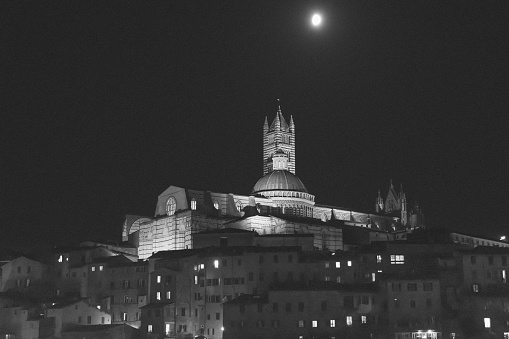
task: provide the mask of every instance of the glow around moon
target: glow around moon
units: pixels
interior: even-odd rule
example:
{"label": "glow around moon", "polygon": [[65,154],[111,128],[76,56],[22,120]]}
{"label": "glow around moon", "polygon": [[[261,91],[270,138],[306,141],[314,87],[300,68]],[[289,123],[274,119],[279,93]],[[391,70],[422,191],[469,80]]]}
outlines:
{"label": "glow around moon", "polygon": [[322,22],[322,18],[320,14],[315,13],[312,17],[311,21],[312,25],[316,27],[320,26]]}

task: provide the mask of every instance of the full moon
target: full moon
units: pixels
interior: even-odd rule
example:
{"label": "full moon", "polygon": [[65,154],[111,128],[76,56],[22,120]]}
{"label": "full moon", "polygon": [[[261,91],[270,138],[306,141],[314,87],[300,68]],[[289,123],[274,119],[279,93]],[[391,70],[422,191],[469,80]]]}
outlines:
{"label": "full moon", "polygon": [[321,15],[317,14],[314,14],[311,19],[312,25],[316,27],[320,25],[322,21],[322,19]]}

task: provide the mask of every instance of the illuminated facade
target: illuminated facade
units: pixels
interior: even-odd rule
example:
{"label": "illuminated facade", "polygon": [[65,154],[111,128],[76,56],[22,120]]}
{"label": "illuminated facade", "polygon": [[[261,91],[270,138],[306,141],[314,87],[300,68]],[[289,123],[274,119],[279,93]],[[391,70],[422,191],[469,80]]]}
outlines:
{"label": "illuminated facade", "polygon": [[[395,239],[394,232],[404,232],[408,222],[405,195],[390,192],[383,208],[374,213],[360,212],[333,206],[316,204],[314,195],[310,194],[302,181],[295,175],[296,167],[295,147],[296,143],[295,124],[292,116],[288,124],[279,108],[270,126],[266,117],[263,127],[263,177],[256,182],[251,193],[247,195],[194,190],[175,186],[171,186],[159,195],[154,217],[127,216],[123,229],[123,240],[128,241],[137,246],[140,259],[144,259],[156,252],[164,250],[194,249],[193,234],[203,231],[222,229],[226,227],[257,231],[259,235],[280,234],[314,234],[314,248],[333,250],[344,249],[342,225],[359,226],[377,232],[387,232],[385,239]],[[403,209],[400,214],[394,212],[398,209]]]}

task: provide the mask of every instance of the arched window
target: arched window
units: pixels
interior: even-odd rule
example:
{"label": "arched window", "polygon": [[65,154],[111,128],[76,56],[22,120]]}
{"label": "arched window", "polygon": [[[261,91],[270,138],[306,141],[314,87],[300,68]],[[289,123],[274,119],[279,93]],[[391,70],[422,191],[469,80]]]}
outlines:
{"label": "arched window", "polygon": [[191,200],[191,208],[192,210],[196,210],[197,204],[195,199],[193,197]]}
{"label": "arched window", "polygon": [[241,202],[239,201],[236,202],[236,207],[239,212],[241,211],[243,207]]}
{"label": "arched window", "polygon": [[216,200],[214,200],[213,205],[214,203],[214,208],[217,210],[219,210],[219,202]]}
{"label": "arched window", "polygon": [[168,198],[166,204],[166,214],[169,216],[174,215],[174,214],[176,210],[176,199],[172,196]]}

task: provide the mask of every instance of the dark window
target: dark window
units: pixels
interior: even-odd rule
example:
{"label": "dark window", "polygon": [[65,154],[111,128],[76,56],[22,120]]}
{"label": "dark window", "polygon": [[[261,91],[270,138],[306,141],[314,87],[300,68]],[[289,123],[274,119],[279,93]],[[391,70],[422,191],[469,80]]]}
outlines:
{"label": "dark window", "polygon": [[248,276],[248,280],[251,281],[253,281],[254,277],[254,273],[253,272],[249,272]]}
{"label": "dark window", "polygon": [[471,264],[476,264],[476,256],[471,256],[470,260],[471,258]]}
{"label": "dark window", "polygon": [[291,263],[293,262],[293,256],[292,255],[288,255],[288,262]]}
{"label": "dark window", "polygon": [[185,316],[186,314],[186,308],[181,308],[181,316]]}
{"label": "dark window", "polygon": [[428,298],[427,297],[426,302],[427,307],[431,307],[432,305],[432,299]]}
{"label": "dark window", "polygon": [[327,303],[326,301],[322,301],[321,304],[321,309],[322,311],[326,311],[327,309]]}
{"label": "dark window", "polygon": [[410,307],[412,308],[416,308],[416,304],[415,300],[411,300],[410,303]]}
{"label": "dark window", "polygon": [[413,292],[417,291],[417,283],[408,283],[407,287],[408,291],[412,291]]}
{"label": "dark window", "polygon": [[286,303],[285,308],[286,312],[291,312],[291,303]]}
{"label": "dark window", "polygon": [[227,267],[227,259],[223,259],[222,261],[222,265],[223,267]]}
{"label": "dark window", "polygon": [[245,305],[240,305],[239,311],[241,312],[239,313],[244,313],[245,311]]}
{"label": "dark window", "polygon": [[260,255],[259,258],[259,263],[263,263],[264,262],[264,258],[263,255]]}
{"label": "dark window", "polygon": [[502,258],[502,264],[503,266],[507,266],[507,257],[505,256],[500,257]]}
{"label": "dark window", "polygon": [[92,322],[91,316],[88,316],[87,319],[87,324],[91,324]]}
{"label": "dark window", "polygon": [[257,307],[259,313],[262,313],[263,311],[263,304],[258,304]]}
{"label": "dark window", "polygon": [[278,303],[274,303],[273,302],[272,307],[273,312],[278,312],[279,306],[279,304]]}
{"label": "dark window", "polygon": [[220,314],[218,311],[216,314],[216,320],[220,320]]}
{"label": "dark window", "polygon": [[299,302],[298,304],[298,308],[299,312],[303,312],[304,310],[304,304],[303,302]]}
{"label": "dark window", "polygon": [[259,274],[259,281],[264,281],[264,274],[265,273],[261,272]]}
{"label": "dark window", "polygon": [[293,280],[293,272],[288,272],[287,275],[287,280],[290,282],[294,281]]}
{"label": "dark window", "polygon": [[433,291],[433,283],[429,282],[427,283],[423,283],[423,290],[426,291]]}
{"label": "dark window", "polygon": [[492,256],[490,256],[488,257],[489,265],[493,265],[494,261],[494,257]]}
{"label": "dark window", "polygon": [[274,255],[273,260],[274,263],[278,263],[278,255]]}
{"label": "dark window", "polygon": [[273,278],[274,282],[278,282],[279,281],[278,272],[273,272]]}

